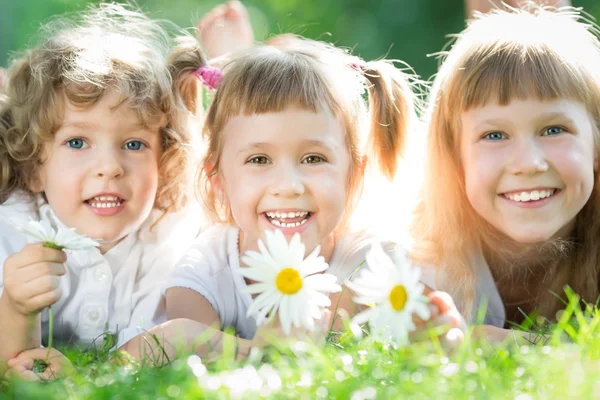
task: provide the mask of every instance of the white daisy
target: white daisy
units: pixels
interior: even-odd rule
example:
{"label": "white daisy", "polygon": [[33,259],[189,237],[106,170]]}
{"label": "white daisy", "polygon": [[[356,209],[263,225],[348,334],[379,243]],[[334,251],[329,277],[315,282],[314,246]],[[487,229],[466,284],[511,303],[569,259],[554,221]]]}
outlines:
{"label": "white daisy", "polygon": [[413,313],[425,321],[430,318],[430,312],[427,305],[427,298],[423,295],[424,285],[419,282],[421,271],[410,262],[404,252],[396,251],[392,258],[386,254],[379,243],[374,243],[366,257],[367,267],[359,270],[360,276],[345,284],[358,295],[353,298],[355,303],[371,307],[360,313],[353,318],[353,323],[362,324],[368,322],[372,334],[383,339],[391,337],[400,346],[407,345],[409,332],[414,331],[416,327],[412,320]]}
{"label": "white daisy", "polygon": [[68,228],[48,212],[40,221],[30,220],[24,224],[19,221],[14,219],[10,221],[13,226],[27,237],[30,242],[41,242],[47,247],[55,248],[60,250],[64,249],[73,250],[84,250],[99,246],[98,242],[83,235],[77,233],[74,228]]}
{"label": "white daisy", "polygon": [[305,248],[298,233],[294,234],[289,244],[281,231],[266,231],[266,245],[259,239],[258,244],[260,252],[247,251],[241,259],[248,267],[239,269],[242,276],[258,282],[247,287],[246,292],[252,294],[259,294],[250,306],[247,313],[248,316],[254,315],[258,325],[270,321],[278,311],[282,330],[289,335],[292,326],[305,328],[312,332],[315,325],[314,320],[321,318],[324,308],[329,307],[331,303],[328,294],[341,291],[341,287],[335,283],[337,279],[334,275],[323,273],[329,267],[322,256],[318,256],[321,246],[316,247],[313,252],[304,259]]}

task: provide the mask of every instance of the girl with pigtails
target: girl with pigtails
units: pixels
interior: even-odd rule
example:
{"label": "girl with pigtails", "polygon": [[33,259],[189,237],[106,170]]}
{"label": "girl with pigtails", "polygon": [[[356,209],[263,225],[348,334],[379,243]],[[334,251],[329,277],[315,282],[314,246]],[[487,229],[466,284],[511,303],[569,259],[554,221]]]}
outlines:
{"label": "girl with pigtails", "polygon": [[[185,350],[205,355],[211,351],[221,351],[223,342],[231,335],[223,332],[229,328],[235,333],[236,351],[241,358],[254,346],[262,346],[266,331],[285,332],[291,321],[280,321],[283,326],[262,326],[248,311],[255,301],[248,288],[252,280],[244,273],[250,262],[246,255],[266,248],[256,245],[273,231],[282,232],[281,241],[292,243],[299,238],[304,245],[301,251],[302,258],[316,251],[329,265],[326,272],[343,284],[365,260],[365,254],[374,242],[380,242],[388,252],[394,252],[394,244],[351,223],[366,176],[382,175],[392,180],[396,175],[415,116],[412,91],[406,75],[386,61],[366,62],[330,45],[300,38],[289,39],[277,46],[260,46],[240,55],[227,64],[206,118],[203,132],[207,149],[201,164],[199,183],[205,207],[214,224],[201,234],[173,272],[166,288],[168,322],[150,332],[165,340],[162,349],[172,354],[177,343],[182,343]],[[324,296],[322,304],[346,310],[352,316],[358,311],[348,290]],[[146,345],[132,343],[127,349],[134,355],[153,354],[152,341],[146,340]],[[288,281],[282,283],[288,291],[296,282],[290,274]],[[193,343],[199,336],[210,339],[199,346]],[[322,328],[329,328],[327,318],[322,318]],[[369,97],[368,107],[363,96],[366,87]]]}
{"label": "girl with pigtails", "polygon": [[[32,358],[45,358],[46,350],[39,347],[52,342],[89,347],[106,332],[114,333],[116,348],[121,348],[140,333],[166,320],[164,297],[160,285],[198,233],[202,219],[193,195],[192,177],[195,166],[191,125],[193,119],[186,106],[194,107],[193,92],[179,92],[188,76],[187,67],[193,63],[194,71],[205,64],[198,46],[169,55],[171,40],[164,26],[132,9],[117,5],[106,4],[91,8],[72,18],[59,18],[44,27],[42,41],[11,63],[0,110],[0,280],[0,370],[10,366],[25,377],[32,378]],[[97,242],[97,246],[70,249],[68,244],[48,246],[36,240],[31,243],[21,229],[33,222],[66,233],[71,229]],[[47,378],[61,369],[51,361],[62,358],[50,356],[50,367],[41,375]]]}

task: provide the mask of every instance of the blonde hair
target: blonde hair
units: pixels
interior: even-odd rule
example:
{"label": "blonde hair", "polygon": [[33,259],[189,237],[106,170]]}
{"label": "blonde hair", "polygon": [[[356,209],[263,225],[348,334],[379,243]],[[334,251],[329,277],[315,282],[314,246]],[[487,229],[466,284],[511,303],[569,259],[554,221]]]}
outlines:
{"label": "blonde hair", "polygon": [[[425,177],[411,232],[415,242],[412,254],[415,259],[439,266],[443,276],[439,289],[450,292],[459,302],[458,307],[466,316],[470,315],[474,294],[473,256],[477,249],[495,252],[494,248],[505,250],[509,255],[513,249],[503,245],[509,242],[476,213],[466,197],[464,175],[460,157],[460,113],[494,100],[504,106],[514,99],[533,98],[547,100],[566,98],[582,102],[586,106],[594,126],[594,138],[597,152],[600,144],[600,49],[595,26],[584,19],[576,9],[570,8],[559,9],[530,5],[526,9],[507,11],[497,10],[473,20],[457,39],[442,65],[432,87],[427,117],[428,137]],[[597,209],[600,199],[596,173],[593,194],[578,215],[574,235],[578,245],[565,257],[555,258],[548,268],[554,279],[553,290],[558,294],[563,293],[563,285],[568,283],[586,300],[595,301],[598,291],[598,256],[600,221]],[[538,310],[547,316],[554,315],[559,302],[553,294],[547,293],[541,297]]]}
{"label": "blonde hair", "polygon": [[159,183],[154,206],[165,213],[178,210],[187,202],[193,162],[187,105],[191,101],[180,94],[180,90],[189,73],[189,59],[194,59],[194,65],[204,64],[204,59],[198,47],[191,49],[182,38],[178,48],[169,58],[169,50],[172,44],[169,27],[161,21],[152,20],[130,7],[113,4],[101,4],[77,15],[58,18],[48,23],[41,31],[42,40],[37,46],[27,51],[19,58],[13,61],[9,70],[5,96],[0,104],[0,204],[19,189],[30,194],[38,168],[43,163],[42,152],[45,142],[51,140],[62,122],[65,99],[78,106],[86,107],[95,104],[107,91],[116,90],[123,98],[122,104],[136,110],[143,125],[159,130],[161,138],[162,154],[159,163]]}
{"label": "blonde hair", "polygon": [[[409,124],[415,117],[412,92],[407,75],[395,68],[390,62],[380,61],[366,63],[342,50],[320,42],[305,39],[289,37],[278,46],[260,46],[234,60],[225,67],[223,79],[218,88],[207,114],[203,132],[207,147],[200,172],[199,183],[202,197],[213,221],[234,223],[230,210],[222,205],[211,183],[211,178],[219,173],[223,143],[223,130],[229,119],[240,114],[249,115],[283,111],[287,106],[294,105],[316,112],[327,107],[335,117],[341,120],[346,133],[346,143],[351,159],[348,187],[348,198],[345,216],[349,217],[358,197],[367,162],[391,180],[398,167],[399,158],[403,153]],[[368,109],[363,98],[366,86],[370,103]]]}

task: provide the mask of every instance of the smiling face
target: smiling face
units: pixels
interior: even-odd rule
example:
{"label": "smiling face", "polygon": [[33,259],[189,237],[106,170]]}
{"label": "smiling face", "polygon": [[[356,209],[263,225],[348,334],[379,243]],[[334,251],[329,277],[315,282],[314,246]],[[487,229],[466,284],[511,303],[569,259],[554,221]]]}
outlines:
{"label": "smiling face", "polygon": [[148,216],[154,204],[158,183],[158,162],[161,152],[161,145],[158,131],[150,130],[141,124],[136,111],[125,104],[113,109],[121,100],[117,92],[108,92],[94,105],[84,109],[75,107],[65,99],[64,121],[51,142],[45,144],[43,162],[38,172],[38,183],[34,190],[43,193],[55,213],[64,224],[91,238],[102,240],[101,251],[105,252],[130,233],[138,229]]}
{"label": "smiling face", "polygon": [[477,213],[495,228],[519,243],[539,243],[552,238],[568,236],[573,228],[575,217],[588,201],[594,185],[594,171],[596,167],[596,156],[591,118],[582,103],[570,100],[541,101],[533,99],[513,100],[505,107],[491,102],[481,107],[475,107],[461,114],[461,154],[467,198]]}
{"label": "smiling face", "polygon": [[345,139],[345,132],[341,123],[326,109],[317,113],[294,107],[289,107],[280,112],[268,113],[250,116],[238,115],[228,121],[223,132],[224,142],[218,177],[224,202],[230,208],[234,219],[240,230],[240,253],[256,248],[256,243],[259,238],[265,239],[264,231],[280,229],[289,240],[294,233],[299,232],[309,254],[319,243],[322,247],[321,254],[327,258],[332,254],[334,240],[333,234],[342,219],[346,203],[348,178],[351,162]]}

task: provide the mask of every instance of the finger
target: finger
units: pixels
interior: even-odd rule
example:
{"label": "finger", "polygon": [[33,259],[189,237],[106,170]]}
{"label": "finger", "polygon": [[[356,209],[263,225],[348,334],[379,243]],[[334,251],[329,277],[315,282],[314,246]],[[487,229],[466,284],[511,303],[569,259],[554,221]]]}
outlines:
{"label": "finger", "polygon": [[21,251],[13,256],[13,261],[17,266],[23,267],[41,262],[60,263],[66,262],[67,257],[65,252],[50,248],[44,247],[42,243],[27,244]]}
{"label": "finger", "polygon": [[457,309],[452,298],[448,293],[439,291],[434,291],[436,292],[432,292],[427,296],[431,304],[438,307],[440,315],[449,312],[450,310]]}
{"label": "finger", "polygon": [[52,364],[48,366],[44,372],[40,373],[38,373],[38,376],[43,380],[47,381],[56,379],[60,377],[61,375],[61,370],[59,365],[55,364]]}
{"label": "finger", "polygon": [[29,369],[27,369],[21,365],[17,365],[9,370],[7,374],[10,378],[15,379],[19,379],[27,381],[39,381],[40,379],[34,372]]}
{"label": "finger", "polygon": [[8,365],[11,367],[15,367],[24,368],[30,370],[32,370],[34,365],[34,361],[32,360],[36,357],[21,356],[22,352],[19,356],[8,361]]}
{"label": "finger", "polygon": [[43,262],[34,264],[21,268],[19,271],[21,282],[26,283],[31,282],[39,278],[46,276],[61,276],[65,275],[66,271],[64,264],[58,263]]}
{"label": "finger", "polygon": [[61,277],[54,275],[44,275],[28,282],[23,284],[21,290],[21,298],[31,299],[37,296],[45,294],[53,291],[60,287]]}
{"label": "finger", "polygon": [[54,304],[60,300],[63,293],[62,288],[58,287],[54,289],[34,296],[26,300],[26,304],[28,309],[33,310],[41,310]]}
{"label": "finger", "polygon": [[25,350],[11,360],[15,360],[20,363],[26,360],[31,361],[31,366],[33,366],[33,360],[38,359],[46,359],[48,349],[44,348],[35,348],[33,349]]}
{"label": "finger", "polygon": [[451,352],[457,349],[464,340],[464,333],[458,328],[453,328],[446,333],[446,335],[442,336],[441,341],[440,341],[444,349]]}

